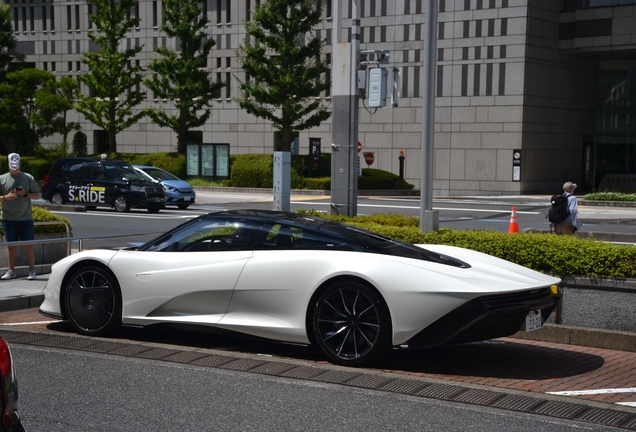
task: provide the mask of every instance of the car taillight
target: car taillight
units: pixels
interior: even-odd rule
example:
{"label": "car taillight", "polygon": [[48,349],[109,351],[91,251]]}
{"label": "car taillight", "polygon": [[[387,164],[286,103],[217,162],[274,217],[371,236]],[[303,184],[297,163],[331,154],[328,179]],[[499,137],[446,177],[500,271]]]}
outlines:
{"label": "car taillight", "polygon": [[13,427],[19,422],[18,405],[18,395],[17,384],[15,378],[14,367],[10,349],[5,339],[0,336],[0,383],[2,394],[2,420],[6,429]]}
{"label": "car taillight", "polygon": [[43,184],[48,184],[49,178],[49,174],[46,174],[44,177]]}

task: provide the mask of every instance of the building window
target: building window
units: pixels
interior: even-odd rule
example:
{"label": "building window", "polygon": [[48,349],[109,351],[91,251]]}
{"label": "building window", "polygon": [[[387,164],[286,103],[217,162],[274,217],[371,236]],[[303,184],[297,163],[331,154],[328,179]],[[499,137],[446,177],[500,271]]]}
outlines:
{"label": "building window", "polygon": [[78,32],[80,29],[80,7],[81,6],[77,5],[75,7],[75,15],[76,23],[75,28]]}
{"label": "building window", "polygon": [[32,33],[35,32],[35,9],[34,7],[30,7],[29,9],[30,17],[30,30]]}
{"label": "building window", "polygon": [[217,19],[216,21],[217,25],[220,25],[222,22],[222,0],[216,0],[216,15]]}
{"label": "building window", "polygon": [[231,0],[226,0],[226,23],[229,24],[232,22],[231,15]]}
{"label": "building window", "polygon": [[26,7],[22,7],[22,31],[25,32],[27,31],[27,11]]}
{"label": "building window", "polygon": [[[332,4],[333,4],[332,0],[326,0],[326,18],[328,19],[332,18]],[[383,0],[385,1],[387,0]]]}
{"label": "building window", "polygon": [[[55,31],[55,21],[54,10],[54,6],[50,6],[50,25],[50,29],[52,32]],[[52,70],[54,70],[53,68]]]}
{"label": "building window", "polygon": [[246,4],[245,13],[246,11],[245,19],[246,21],[250,21],[251,19],[251,0],[246,0]]}
{"label": "building window", "polygon": [[225,95],[226,99],[230,100],[231,98],[231,74],[232,73],[228,72],[224,75],[226,76],[225,85]]}
{"label": "building window", "polygon": [[70,5],[68,5],[66,9],[67,9],[67,29],[68,31],[72,31],[72,10]]}
{"label": "building window", "polygon": [[88,29],[91,30],[93,29],[93,23],[91,19],[90,18],[93,14],[93,5],[89,3],[87,6],[88,6]]}
{"label": "building window", "polygon": [[158,26],[158,8],[157,1],[155,0],[152,3],[152,26],[155,28],[159,27]]}

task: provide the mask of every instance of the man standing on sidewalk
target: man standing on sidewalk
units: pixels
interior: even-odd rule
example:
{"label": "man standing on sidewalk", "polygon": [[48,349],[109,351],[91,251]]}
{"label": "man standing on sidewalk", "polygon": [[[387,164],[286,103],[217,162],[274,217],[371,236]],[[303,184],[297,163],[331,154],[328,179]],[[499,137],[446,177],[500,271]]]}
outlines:
{"label": "man standing on sidewalk", "polygon": [[[40,197],[38,185],[33,176],[20,170],[20,155],[12,152],[8,157],[9,172],[4,174],[0,175],[0,202],[2,206],[2,226],[7,242],[34,240],[34,229],[31,199],[36,199]],[[8,246],[8,270],[0,279],[4,280],[16,278],[15,267],[17,252],[17,246]],[[29,268],[28,280],[36,279],[35,264],[35,255],[32,245],[24,245],[25,254]]]}

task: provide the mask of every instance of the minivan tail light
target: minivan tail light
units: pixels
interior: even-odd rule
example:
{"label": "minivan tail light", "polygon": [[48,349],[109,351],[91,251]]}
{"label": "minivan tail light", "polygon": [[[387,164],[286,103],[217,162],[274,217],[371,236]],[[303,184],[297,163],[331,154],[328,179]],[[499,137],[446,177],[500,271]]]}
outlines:
{"label": "minivan tail light", "polygon": [[43,184],[46,184],[44,185],[48,184],[49,178],[49,174],[46,174],[44,177]]}

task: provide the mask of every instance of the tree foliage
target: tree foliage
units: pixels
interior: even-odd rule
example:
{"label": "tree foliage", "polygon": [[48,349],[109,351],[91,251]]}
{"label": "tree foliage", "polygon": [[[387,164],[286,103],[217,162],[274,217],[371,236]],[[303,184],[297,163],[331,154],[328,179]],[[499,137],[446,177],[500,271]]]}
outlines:
{"label": "tree foliage", "polygon": [[328,81],[328,64],[319,59],[324,42],[314,36],[313,29],[321,21],[321,2],[313,0],[269,0],[257,9],[253,16],[253,21],[246,22],[246,31],[250,38],[246,38],[238,53],[239,61],[247,77],[243,82],[239,78],[241,95],[237,100],[241,108],[258,117],[269,120],[281,132],[282,150],[289,151],[293,140],[293,132],[318,126],[330,116],[330,112],[316,98],[331,85]]}
{"label": "tree foliage", "polygon": [[34,121],[38,124],[42,136],[48,136],[59,132],[63,137],[62,143],[68,144],[68,135],[72,131],[81,129],[79,122],[69,122],[67,119],[68,112],[74,108],[75,102],[74,102],[78,95],[79,85],[73,78],[65,76],[58,81],[53,80],[47,83],[41,91],[36,92],[35,97],[35,104],[39,107],[39,111],[34,114]]}
{"label": "tree foliage", "polygon": [[155,73],[144,81],[147,86],[158,98],[170,100],[176,109],[176,115],[162,110],[152,109],[147,113],[155,123],[171,129],[177,134],[178,146],[178,153],[185,153],[186,135],[191,128],[202,126],[210,118],[210,101],[218,96],[223,83],[212,82],[207,71],[207,59],[210,51],[215,44],[214,40],[205,33],[204,28],[209,21],[202,13],[200,2],[196,0],[164,0],[163,18],[164,22],[162,29],[167,35],[180,41],[180,45],[176,50],[166,47],[159,47],[155,50],[161,57],[149,62],[148,69]]}
{"label": "tree foliage", "polygon": [[138,2],[134,0],[91,0],[97,9],[96,15],[89,15],[89,19],[95,24],[96,30],[88,33],[88,38],[99,47],[98,51],[84,53],[82,62],[88,65],[90,72],[80,75],[80,81],[86,84],[91,90],[91,95],[81,95],[77,108],[89,121],[108,132],[110,152],[117,152],[116,135],[145,116],[144,110],[134,110],[146,97],[139,87],[142,81],[142,67],[136,64],[134,58],[142,49],[142,45],[120,50],[120,45],[125,41],[127,32],[138,26],[140,19],[136,17],[130,17],[128,13]]}
{"label": "tree foliage", "polygon": [[9,123],[1,125],[3,129],[14,132],[13,137],[18,140],[25,148],[21,151],[31,156],[39,138],[52,134],[48,126],[42,122],[41,115],[42,108],[37,104],[38,96],[47,92],[50,87],[54,85],[55,77],[52,73],[33,68],[25,68],[6,74],[7,83],[0,84],[0,95],[2,95],[0,111]]}

